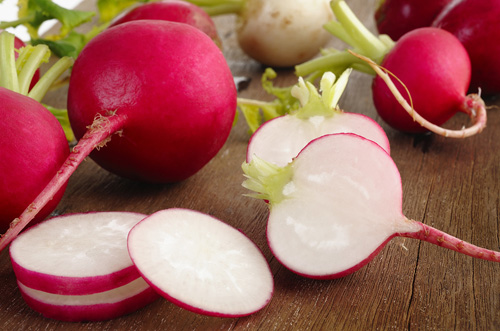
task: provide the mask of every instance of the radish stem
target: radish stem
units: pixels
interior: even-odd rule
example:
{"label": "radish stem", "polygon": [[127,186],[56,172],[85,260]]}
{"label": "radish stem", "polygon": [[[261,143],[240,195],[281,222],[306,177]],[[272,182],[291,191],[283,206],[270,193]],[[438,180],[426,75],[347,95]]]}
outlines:
{"label": "radish stem", "polygon": [[67,181],[71,175],[82,161],[88,156],[93,149],[103,146],[110,138],[110,136],[120,130],[127,121],[127,116],[112,114],[108,116],[97,115],[90,128],[73,149],[59,171],[49,183],[46,187],[24,211],[20,216],[13,221],[5,234],[0,237],[0,252],[19,234]]}

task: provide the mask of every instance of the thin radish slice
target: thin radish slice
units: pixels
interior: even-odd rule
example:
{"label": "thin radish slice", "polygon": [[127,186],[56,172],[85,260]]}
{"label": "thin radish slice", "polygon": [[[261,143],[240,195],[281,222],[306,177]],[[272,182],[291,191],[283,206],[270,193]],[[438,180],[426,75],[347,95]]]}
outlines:
{"label": "thin radish slice", "polygon": [[10,246],[10,254],[14,272],[19,281],[30,288],[51,293],[69,295],[82,295],[95,293],[113,289],[126,284],[140,277],[128,254],[126,241],[128,233],[133,226],[147,216],[142,214],[129,212],[97,212],[91,213],[73,214],[52,218],[29,229],[16,238]]}
{"label": "thin radish slice", "polygon": [[263,308],[271,299],[274,287],[273,277],[266,259],[256,245],[242,233],[225,223],[208,215],[192,210],[174,208],[157,212],[138,223],[129,233],[128,242],[130,256],[145,280],[163,296],[178,306],[197,313],[221,317],[235,317],[249,315]]}
{"label": "thin radish slice", "polygon": [[27,287],[18,281],[18,285],[22,295],[29,307],[47,317],[63,321],[75,322],[92,321],[99,321],[112,319],[137,311],[160,297],[141,277],[129,283],[108,291],[87,295],[61,295],[44,292]]}
{"label": "thin radish slice", "polygon": [[267,231],[269,245],[276,258],[290,270],[307,277],[325,279],[342,277],[359,269],[371,260],[392,237],[399,236],[423,240],[474,257],[496,262],[500,262],[500,253],[472,245],[422,223],[407,218],[402,212],[402,187],[399,172],[391,157],[378,144],[354,134],[333,134],[318,138],[306,146],[291,163],[284,167],[279,167],[256,157],[250,164],[243,164],[243,169],[248,179],[244,182],[244,186],[258,193],[254,196],[266,200],[270,209]]}
{"label": "thin radish slice", "polygon": [[342,73],[337,80],[334,74],[330,72],[326,72],[321,79],[320,86],[322,94],[320,95],[314,85],[299,78],[299,83],[292,88],[292,95],[300,101],[301,106],[296,112],[275,118],[262,124],[251,137],[247,150],[247,162],[251,161],[254,155],[281,166],[287,165],[310,141],[326,134],[341,133],[355,133],[377,143],[389,153],[390,149],[389,141],[382,127],[372,119],[362,114],[344,112],[338,108],[338,102],[345,88],[352,69],[348,69]]}

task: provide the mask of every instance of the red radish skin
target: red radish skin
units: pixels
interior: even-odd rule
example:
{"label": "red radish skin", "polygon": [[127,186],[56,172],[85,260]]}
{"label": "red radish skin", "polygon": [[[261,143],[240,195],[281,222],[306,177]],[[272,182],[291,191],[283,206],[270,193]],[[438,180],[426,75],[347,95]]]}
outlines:
{"label": "red radish skin", "polygon": [[[0,163],[0,171],[2,175],[0,179],[0,233],[4,233],[9,228],[9,224],[26,209],[43,188],[47,185],[69,154],[69,147],[61,126],[54,116],[38,102],[28,97],[0,87],[0,118],[0,154],[2,155]],[[46,206],[39,211],[33,222],[36,223],[46,218],[56,207],[63,195],[67,184],[64,180],[59,187],[52,195]]]}
{"label": "red radish skin", "polygon": [[96,212],[98,213],[71,214],[52,218],[29,229],[16,238],[9,250],[13,268],[16,278],[27,287],[49,293],[65,295],[86,295],[109,290],[129,283],[140,277],[127,252],[126,243],[128,233],[131,228],[146,216],[138,213],[124,212]]}
{"label": "red radish skin", "polygon": [[265,307],[271,299],[274,289],[273,277],[267,261],[258,247],[240,231],[213,217],[193,210],[174,208],[154,213],[140,222],[129,232],[128,247],[131,258],[144,279],[165,298],[184,309],[200,314],[219,317],[239,317],[249,315]]}
{"label": "red radish skin", "polygon": [[401,178],[395,164],[390,155],[374,142],[354,134],[347,133],[322,136],[309,143],[290,164],[281,168],[261,159],[256,159],[242,165],[247,179],[242,185],[255,192],[254,197],[266,200],[270,208],[267,229],[268,244],[274,255],[285,267],[302,276],[320,279],[329,279],[343,277],[361,268],[373,259],[389,240],[397,236],[423,240],[473,257],[500,263],[500,253],[473,245],[422,223],[408,219],[402,212],[402,191]]}
{"label": "red radish skin", "polygon": [[382,0],[376,9],[374,17],[376,22],[376,26],[379,33],[389,35],[393,40],[397,40],[406,33],[410,31],[418,28],[430,26],[434,20],[438,15],[452,0]]}
{"label": "red radish skin", "polygon": [[222,44],[215,25],[211,17],[200,7],[186,1],[176,0],[162,0],[138,5],[117,18],[113,22],[110,26],[111,27],[130,21],[146,19],[147,20],[163,20],[188,24],[197,28],[204,32],[221,48]]}
{"label": "red radish skin", "polygon": [[116,289],[90,295],[81,295],[73,296],[53,294],[35,290],[28,287],[19,282],[17,282],[23,298],[29,307],[40,313],[45,317],[68,322],[92,322],[109,320],[116,318],[132,313],[157,300],[160,296],[141,278]]}
{"label": "red radish skin", "polygon": [[477,92],[479,88],[483,95],[491,95],[500,93],[500,62],[498,58],[500,51],[500,5],[500,0],[460,0],[451,2],[436,19],[431,25],[448,31],[455,35],[462,42],[468,53],[471,61],[472,69],[472,74],[470,88],[470,92]]}
{"label": "red radish skin", "polygon": [[[471,97],[465,96],[469,86],[471,71],[470,62],[467,52],[461,44],[451,33],[435,28],[420,28],[405,34],[385,57],[381,65],[400,80],[406,87],[411,96],[413,107],[423,118],[432,123],[439,126],[443,124],[459,111],[470,114],[468,103]],[[415,133],[428,131],[406,113],[387,86],[381,77],[377,76],[373,81],[372,90],[374,104],[381,118],[391,126],[402,131]],[[409,103],[408,94],[399,81],[395,83],[401,93]]]}
{"label": "red radish skin", "polygon": [[186,24],[155,20],[128,22],[104,31],[88,43],[75,62],[72,72],[68,95],[68,114],[75,135],[79,140],[57,174],[26,210],[14,222],[10,229],[0,240],[0,251],[6,247],[69,178],[79,164],[92,152],[91,157],[104,168],[118,175],[132,179],[164,183],[184,180],[197,172],[217,154],[229,136],[236,110],[236,88],[229,68],[221,51],[206,34],[195,28]]}

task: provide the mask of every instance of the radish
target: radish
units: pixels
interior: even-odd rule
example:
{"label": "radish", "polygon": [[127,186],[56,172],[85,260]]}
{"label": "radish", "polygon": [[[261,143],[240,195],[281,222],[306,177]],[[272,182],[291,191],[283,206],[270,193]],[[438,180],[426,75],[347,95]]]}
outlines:
{"label": "radish", "polygon": [[[213,158],[225,142],[232,127],[236,108],[236,88],[229,68],[221,51],[206,34],[187,24],[155,20],[145,20],[124,23],[102,32],[87,44],[73,65],[68,94],[68,112],[73,130],[79,141],[58,173],[39,195],[32,204],[36,209],[26,209],[11,228],[0,240],[0,252],[28,224],[39,208],[47,202],[90,152],[93,159],[104,168],[119,175],[133,179],[163,183],[183,180],[194,174]],[[92,151],[95,147],[103,147],[98,150]]]}
{"label": "radish", "polygon": [[289,67],[303,62],[315,56],[320,50],[329,41],[331,36],[321,27],[333,17],[328,6],[329,0],[311,0],[307,1],[297,0],[269,0],[265,1],[257,0],[190,0],[188,1],[200,6],[213,16],[217,15],[233,13],[238,15],[236,32],[239,45],[244,52],[252,58],[266,65],[274,67]]}
{"label": "radish", "polygon": [[283,167],[290,162],[308,142],[316,138],[329,133],[350,132],[356,133],[376,142],[388,152],[390,151],[389,141],[383,129],[369,117],[359,114],[343,112],[338,108],[337,103],[347,84],[348,76],[352,70],[347,69],[335,82],[335,75],[330,72],[324,73],[320,83],[322,93],[321,97],[314,85],[299,78],[299,84],[292,88],[291,93],[300,100],[302,106],[298,110],[266,122],[253,134],[248,144],[246,161],[250,162],[254,155]]}
{"label": "radish", "polygon": [[109,320],[115,318],[134,312],[140,309],[159,298],[159,296],[141,277],[125,285],[111,290],[89,295],[61,295],[49,293],[32,289],[19,282],[17,282],[23,298],[29,307],[46,317],[63,321],[74,322],[97,321]]}
{"label": "radish", "polygon": [[397,40],[406,33],[417,28],[430,26],[434,20],[447,4],[453,0],[380,0],[374,15],[376,22],[376,26],[379,33],[389,35],[393,40]]}
{"label": "radish", "polygon": [[500,92],[500,62],[497,55],[500,51],[500,46],[498,42],[500,39],[500,0],[461,0],[453,1],[443,10],[432,24],[432,26],[444,29],[452,33],[462,42],[468,53],[471,61],[472,69],[471,85],[470,88],[473,92],[480,88],[482,93],[488,95],[496,94]]}
{"label": "radish", "polygon": [[123,286],[140,277],[128,254],[126,240],[130,229],[147,215],[128,212],[97,212],[95,213],[74,214],[55,217],[30,228],[17,237],[12,243],[9,250],[14,272],[19,282],[32,289],[48,293],[63,295],[87,295],[112,290],[118,287]]}
{"label": "radish", "polygon": [[453,237],[427,225],[407,218],[402,214],[402,189],[400,176],[395,164],[387,152],[374,142],[354,134],[345,133],[322,136],[308,144],[293,161],[282,168],[259,158],[254,158],[252,162],[242,164],[247,179],[242,185],[255,192],[254,196],[268,201],[270,210],[267,228],[268,243],[275,257],[285,266],[297,274],[312,278],[325,279],[342,277],[356,271],[373,259],[389,240],[397,236],[419,239],[474,257],[496,262],[500,261],[500,253],[477,247]]}
{"label": "radish", "polygon": [[144,279],[165,298],[185,309],[202,314],[221,317],[237,317],[251,314],[263,308],[270,301],[273,291],[273,278],[267,262],[258,247],[241,232],[223,222],[208,215],[192,210],[174,208],[157,212],[141,221],[129,232],[128,247],[132,260]]}
{"label": "radish", "polygon": [[[0,34],[0,118],[0,153],[1,157],[0,166],[1,177],[0,182],[0,233],[4,233],[9,228],[9,224],[26,209],[37,195],[50,181],[69,154],[69,147],[63,129],[55,117],[39,102],[54,79],[73,63],[64,58],[59,61],[30,89],[33,76],[40,64],[48,55],[48,49],[44,46],[33,47],[29,46],[22,49],[16,63],[14,54],[15,36],[5,31]],[[43,209],[37,209],[38,215],[33,222],[40,222],[54,210],[61,199],[65,190],[66,182],[62,181],[59,189],[54,191],[52,198]]]}
{"label": "radish", "polygon": [[[375,78],[372,87],[372,93],[375,106],[380,116],[395,129],[413,133],[430,131],[447,136],[460,138],[476,134],[482,131],[486,124],[486,111],[484,103],[478,95],[466,96],[470,78],[470,60],[465,49],[457,38],[450,33],[441,29],[429,27],[413,30],[401,37],[395,45],[386,35],[377,37],[369,32],[355,16],[343,0],[333,0],[332,9],[338,20],[330,22],[325,28],[354,47],[353,52],[361,55],[359,58],[348,52],[340,52],[332,51],[328,54],[295,67],[297,75],[307,75],[327,70],[337,70],[351,66],[357,69],[373,73],[375,64],[379,64],[387,71],[398,78],[398,82],[392,83],[387,75]],[[459,130],[447,130],[439,127],[459,111],[468,114],[473,123],[470,128]],[[393,97],[396,90],[405,97]],[[389,88],[386,84],[398,86]]]}
{"label": "radish", "polygon": [[220,47],[222,46],[220,38],[218,35],[216,27],[211,17],[201,8],[189,2],[180,0],[163,0],[147,3],[145,3],[135,7],[118,16],[112,23],[110,27],[127,22],[135,20],[148,19],[154,19],[170,21],[189,24],[199,29],[204,32]]}

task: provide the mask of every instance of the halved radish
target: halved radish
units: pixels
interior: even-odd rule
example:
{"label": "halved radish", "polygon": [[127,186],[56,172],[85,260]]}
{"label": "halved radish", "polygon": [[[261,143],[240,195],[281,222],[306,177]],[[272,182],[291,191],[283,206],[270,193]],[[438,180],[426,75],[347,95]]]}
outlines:
{"label": "halved radish", "polygon": [[112,319],[137,311],[160,297],[141,277],[127,284],[108,291],[86,295],[61,295],[44,292],[27,287],[18,281],[18,285],[22,295],[29,307],[47,317],[63,321],[77,322],[88,321],[99,321]]}
{"label": "halved radish", "polygon": [[174,208],[157,212],[138,223],[129,233],[128,244],[130,256],[144,279],[164,297],[182,308],[201,314],[223,317],[235,317],[248,315],[261,309],[270,301],[274,287],[273,278],[268,263],[256,245],[241,232],[225,223],[208,215],[192,210]]}
{"label": "halved radish", "polygon": [[345,88],[352,69],[348,69],[342,73],[337,80],[333,72],[326,72],[320,81],[321,96],[314,85],[299,78],[299,83],[293,87],[291,91],[292,95],[300,101],[301,107],[295,112],[278,117],[266,122],[258,128],[248,143],[246,161],[250,162],[254,155],[281,166],[287,165],[311,140],[327,134],[338,133],[355,133],[377,143],[388,152],[390,152],[389,140],[381,126],[369,117],[361,114],[345,112],[338,108],[338,102]]}
{"label": "halved radish", "polygon": [[114,289],[140,277],[128,254],[126,241],[128,233],[133,226],[146,216],[138,213],[124,212],[97,212],[93,213],[72,214],[53,218],[32,227],[24,232],[13,241],[10,247],[10,254],[14,272],[18,280],[24,285],[33,289],[55,294],[74,295],[85,295]]}

